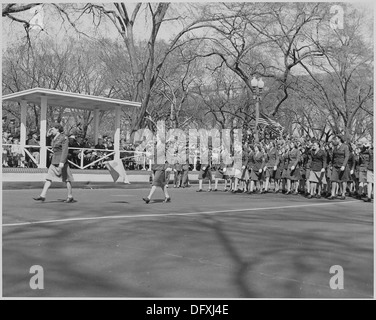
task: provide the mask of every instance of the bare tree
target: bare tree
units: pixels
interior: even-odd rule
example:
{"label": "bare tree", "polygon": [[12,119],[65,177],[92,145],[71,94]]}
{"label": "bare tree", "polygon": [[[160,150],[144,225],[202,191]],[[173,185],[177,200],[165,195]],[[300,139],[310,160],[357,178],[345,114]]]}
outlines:
{"label": "bare tree", "polygon": [[239,76],[251,91],[251,76],[262,76],[270,79],[268,86],[273,86],[273,82],[279,83],[278,88],[284,94],[274,101],[270,101],[268,105],[275,104],[270,111],[271,115],[275,116],[283,102],[287,100],[290,88],[295,80],[292,76],[292,69],[302,61],[315,56],[319,56],[323,54],[316,50],[307,50],[298,57],[296,53],[313,45],[305,40],[302,45],[303,31],[312,27],[322,19],[323,5],[319,4],[285,3],[280,4],[270,3],[263,4],[231,3],[223,5],[227,15],[208,12],[209,15],[218,16],[218,20],[210,26],[214,31],[212,35],[205,38],[212,44],[208,48],[206,53],[200,55],[205,57],[216,55],[221,58],[222,63]]}
{"label": "bare tree", "polygon": [[320,101],[320,107],[330,122],[335,132],[339,132],[343,131],[348,138],[351,138],[357,130],[354,125],[360,121],[359,117],[366,117],[371,118],[373,115],[373,61],[372,44],[364,39],[362,24],[363,18],[357,11],[353,10],[349,7],[347,11],[346,24],[343,30],[324,29],[315,43],[317,50],[322,53],[322,58],[299,63],[305,70],[309,76],[309,80],[306,81],[306,89],[304,94],[312,100]]}
{"label": "bare tree", "polygon": [[[65,46],[53,44],[49,41],[42,40],[37,42],[37,45],[30,49],[26,44],[21,43],[17,43],[7,49],[3,56],[3,94],[7,94],[37,87],[81,93],[86,94],[112,96],[111,88],[108,87],[107,80],[103,75],[98,68],[99,61],[92,43],[85,41],[77,43],[74,39],[66,40]],[[85,137],[92,119],[92,111],[84,110],[71,109],[67,114],[66,110],[70,106],[60,106],[62,107],[48,108],[48,121],[66,122],[68,131],[80,124],[82,129],[82,133]],[[31,104],[31,108],[32,112],[28,118],[29,127],[38,128],[40,109],[38,105]],[[14,103],[5,103],[4,110],[12,114],[19,119],[20,115],[19,108],[15,108]]]}

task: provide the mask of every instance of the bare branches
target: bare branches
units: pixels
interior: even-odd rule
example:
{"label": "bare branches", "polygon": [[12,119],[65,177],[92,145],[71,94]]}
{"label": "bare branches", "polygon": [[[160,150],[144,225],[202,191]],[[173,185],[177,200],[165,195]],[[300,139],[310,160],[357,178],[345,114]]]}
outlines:
{"label": "bare branches", "polygon": [[[70,26],[72,26],[77,33],[83,35],[88,38],[92,38],[86,34],[85,33],[80,31],[76,26],[76,22],[72,20],[69,13],[67,13],[65,9],[59,5],[54,3],[51,4],[56,8],[63,20],[63,21],[67,20]],[[89,9],[88,7],[84,9],[80,17],[84,14],[86,10],[90,10]],[[75,20],[77,21],[79,18]]]}
{"label": "bare branches", "polygon": [[4,9],[3,7],[2,13],[2,16],[5,17],[10,15],[11,14],[27,11],[34,7],[43,4],[41,3],[32,3],[25,5],[18,5],[14,3],[13,3],[6,5]]}

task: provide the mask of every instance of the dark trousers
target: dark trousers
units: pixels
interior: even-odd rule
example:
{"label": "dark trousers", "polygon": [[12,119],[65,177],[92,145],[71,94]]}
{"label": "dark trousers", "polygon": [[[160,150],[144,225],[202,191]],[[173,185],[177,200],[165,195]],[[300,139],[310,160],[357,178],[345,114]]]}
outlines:
{"label": "dark trousers", "polygon": [[176,173],[175,171],[174,178],[174,185],[180,187],[182,182],[182,173],[181,171],[177,171]]}

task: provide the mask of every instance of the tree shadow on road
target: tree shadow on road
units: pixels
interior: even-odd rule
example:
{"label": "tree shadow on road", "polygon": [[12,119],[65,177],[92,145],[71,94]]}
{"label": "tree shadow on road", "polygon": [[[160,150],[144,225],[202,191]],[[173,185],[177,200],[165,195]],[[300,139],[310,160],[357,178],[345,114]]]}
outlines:
{"label": "tree shadow on road", "polygon": [[[336,264],[342,265],[346,272],[346,291],[342,296],[357,297],[372,296],[373,292],[373,232],[372,218],[368,212],[359,212],[355,215],[338,215],[338,208],[319,212],[313,210],[300,213],[282,212],[274,213],[266,211],[253,213],[182,216],[145,217],[138,219],[88,221],[75,224],[51,224],[5,229],[3,240],[3,296],[57,296],[108,297],[163,297],[259,298],[336,297],[329,290],[329,267]],[[35,264],[44,266],[46,274],[46,289],[42,292],[31,291],[28,284],[30,279],[29,268]],[[91,209],[90,216],[114,215],[113,205],[121,202],[107,202],[108,209],[101,207]],[[146,206],[132,207],[133,213],[145,213]],[[56,209],[67,215],[65,205]],[[199,209],[191,207],[192,213]]]}

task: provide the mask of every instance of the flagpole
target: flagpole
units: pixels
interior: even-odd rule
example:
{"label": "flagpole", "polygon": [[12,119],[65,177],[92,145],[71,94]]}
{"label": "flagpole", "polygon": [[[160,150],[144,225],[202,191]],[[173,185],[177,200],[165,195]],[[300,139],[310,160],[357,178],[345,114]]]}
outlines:
{"label": "flagpole", "polygon": [[255,142],[258,143],[259,141],[259,131],[258,127],[259,121],[259,104],[261,99],[261,95],[264,85],[264,83],[261,78],[258,81],[254,76],[251,82],[251,86],[253,94],[253,99],[257,100],[256,101],[256,108],[255,113],[256,111],[255,130]]}
{"label": "flagpole", "polygon": [[258,143],[259,141],[259,133],[258,135],[259,131],[258,129],[259,119],[259,100],[257,95],[256,98],[256,111],[255,128],[255,142]]}

